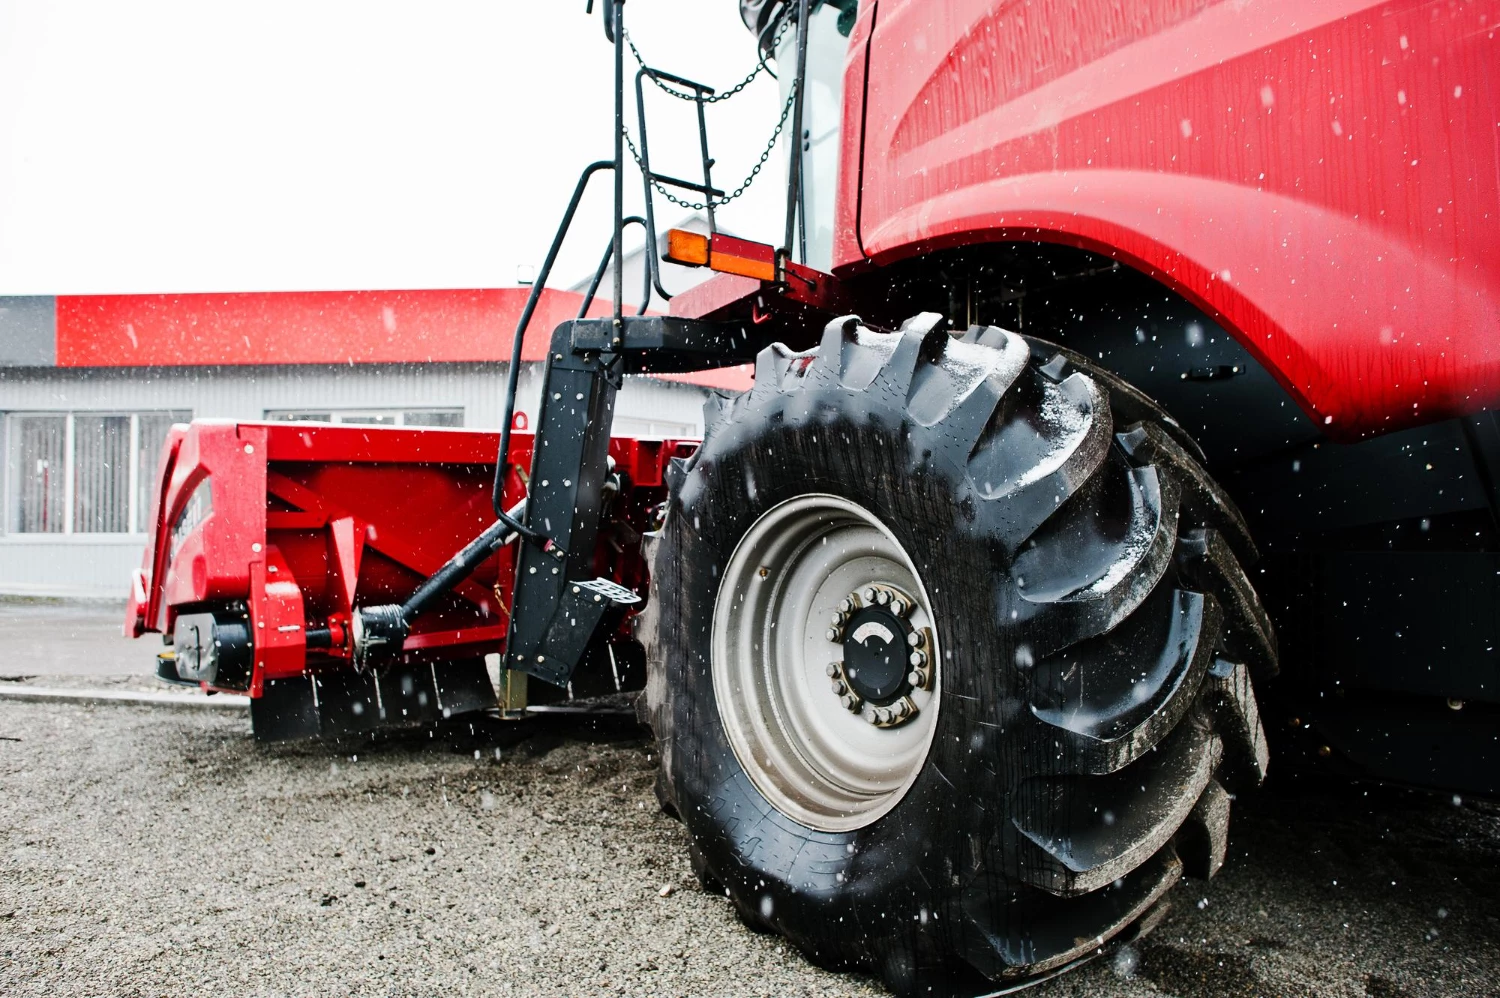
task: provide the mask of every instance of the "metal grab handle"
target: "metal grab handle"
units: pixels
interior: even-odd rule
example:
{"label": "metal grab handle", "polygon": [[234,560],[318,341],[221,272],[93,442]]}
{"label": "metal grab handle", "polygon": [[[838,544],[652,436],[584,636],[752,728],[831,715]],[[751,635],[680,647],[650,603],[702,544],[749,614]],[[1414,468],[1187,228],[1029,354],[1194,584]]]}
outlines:
{"label": "metal grab handle", "polygon": [[800,245],[802,263],[806,262],[805,218],[799,218],[798,210],[802,202],[804,160],[803,155],[803,118],[809,24],[809,0],[798,0],[797,27],[797,55],[795,103],[793,117],[793,140],[788,176],[788,190],[783,248],[784,259],[791,259],[795,230],[800,222],[802,237]]}
{"label": "metal grab handle", "polygon": [[[577,318],[584,319],[594,300],[605,271],[613,258],[614,244],[612,238],[608,245],[586,293]],[[652,274],[649,264],[643,273],[643,284],[642,297],[635,315],[643,315],[648,311],[652,288]],[[629,216],[623,220],[622,227],[634,224],[640,225],[650,238],[646,220],[639,216]],[[653,251],[649,244],[645,249],[648,254]]]}
{"label": "metal grab handle", "polygon": [[[509,520],[504,507],[504,483],[509,471],[508,454],[512,432],[524,336],[568,230],[591,178],[600,170],[616,170],[617,163],[610,161],[595,161],[583,170],[541,269],[535,280],[514,333],[507,377],[507,391],[492,496],[492,509],[503,522]],[[511,521],[513,526],[521,527],[517,522]]]}

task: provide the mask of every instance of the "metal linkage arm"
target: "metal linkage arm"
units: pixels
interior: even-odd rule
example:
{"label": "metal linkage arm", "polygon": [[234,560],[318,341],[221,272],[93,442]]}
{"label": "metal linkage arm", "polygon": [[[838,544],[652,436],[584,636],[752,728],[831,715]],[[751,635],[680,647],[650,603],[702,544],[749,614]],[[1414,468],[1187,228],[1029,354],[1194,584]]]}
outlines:
{"label": "metal linkage arm", "polygon": [[435,573],[423,581],[404,603],[355,608],[351,622],[351,635],[356,666],[364,667],[394,658],[400,653],[413,621],[439,597],[449,592],[472,573],[480,564],[517,536],[519,532],[508,525],[524,514],[526,501],[522,500],[508,511],[504,520],[498,520],[457,553]]}

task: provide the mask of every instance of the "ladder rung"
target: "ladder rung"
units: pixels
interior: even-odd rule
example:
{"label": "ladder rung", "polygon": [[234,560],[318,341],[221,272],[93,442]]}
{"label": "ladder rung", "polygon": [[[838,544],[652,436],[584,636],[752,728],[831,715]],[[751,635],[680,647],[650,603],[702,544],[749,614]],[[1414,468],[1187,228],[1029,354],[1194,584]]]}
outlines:
{"label": "ladder rung", "polygon": [[691,88],[703,94],[711,96],[715,94],[715,89],[700,83],[655,69],[647,68],[646,72],[656,80],[668,82]]}
{"label": "ladder rung", "polygon": [[716,197],[723,197],[725,192],[723,190],[707,186],[703,184],[690,182],[678,179],[662,174],[653,172],[651,176],[652,180],[657,181],[681,188]]}

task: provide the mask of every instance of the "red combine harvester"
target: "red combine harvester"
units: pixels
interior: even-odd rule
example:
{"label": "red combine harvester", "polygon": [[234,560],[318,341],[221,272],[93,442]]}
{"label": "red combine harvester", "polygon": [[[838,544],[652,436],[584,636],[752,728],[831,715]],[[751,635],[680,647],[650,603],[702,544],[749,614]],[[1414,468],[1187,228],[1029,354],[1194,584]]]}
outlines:
{"label": "red combine harvester", "polygon": [[[665,258],[721,272],[656,315],[627,311],[618,267],[609,316],[564,322],[553,332],[534,438],[511,433],[525,313],[516,332],[502,433],[202,423],[174,432],[161,465],[153,544],[137,581],[128,629],[171,636],[163,678],[249,693],[258,738],[360,733],[498,706],[482,656],[500,656],[502,706],[634,689],[660,744],[660,800],[688,826],[698,875],[820,964],[869,968],[900,993],[976,993],[1057,973],[1155,926],[1180,875],[1211,876],[1224,860],[1231,797],[1263,779],[1269,755],[1255,689],[1267,694],[1281,745],[1383,780],[1492,795],[1500,767],[1496,635],[1500,606],[1500,48],[1500,2],[1000,3],[995,0],[743,0],[741,12],[779,78],[792,137],[784,241],[774,248],[719,233],[713,210],[734,197],[715,185],[703,110],[726,93],[640,63],[627,122],[623,0],[603,5],[617,73],[615,156],[586,168],[536,283],[533,306],[590,179],[612,173],[616,224],[594,290],[633,224],[656,246],[655,197],[706,209],[710,233],[666,232]],[[608,438],[623,374],[696,370],[754,360],[754,388],[709,402],[702,443]],[[691,103],[702,137],[701,181],[657,172],[646,140],[646,88]],[[624,216],[626,148],[642,176],[646,216]]]}

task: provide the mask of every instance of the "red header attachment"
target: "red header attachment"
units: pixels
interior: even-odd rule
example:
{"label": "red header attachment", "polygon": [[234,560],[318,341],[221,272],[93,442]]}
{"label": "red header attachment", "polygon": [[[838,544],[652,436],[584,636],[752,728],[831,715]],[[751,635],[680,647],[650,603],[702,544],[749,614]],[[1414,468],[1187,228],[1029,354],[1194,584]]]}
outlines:
{"label": "red header attachment", "polygon": [[708,235],[677,229],[667,231],[667,245],[662,257],[665,261],[687,266],[706,266],[715,271],[768,281],[776,279],[776,252],[774,247],[717,233]]}

